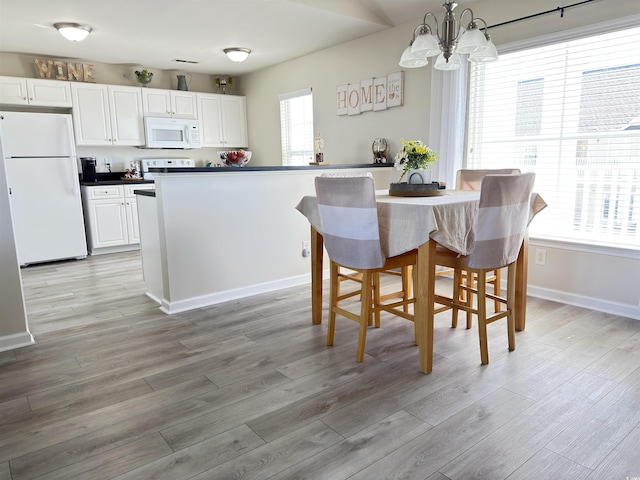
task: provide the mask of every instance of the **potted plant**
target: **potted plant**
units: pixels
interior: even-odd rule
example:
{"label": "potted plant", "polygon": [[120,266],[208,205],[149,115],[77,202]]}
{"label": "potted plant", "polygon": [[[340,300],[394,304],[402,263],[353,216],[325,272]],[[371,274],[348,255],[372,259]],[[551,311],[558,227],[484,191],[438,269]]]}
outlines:
{"label": "potted plant", "polygon": [[[409,140],[401,139],[402,147],[395,156],[395,161],[394,165],[396,169],[402,172],[400,180],[409,172],[408,183],[429,183],[426,173],[430,165],[438,159],[438,153],[428,147],[420,140]],[[420,181],[412,180],[415,174]]]}
{"label": "potted plant", "polygon": [[222,88],[223,94],[226,94],[226,88],[227,86],[231,87],[233,83],[233,80],[231,76],[229,76],[225,78],[221,78],[219,77],[215,78],[215,83],[217,87],[218,88]]}
{"label": "potted plant", "polygon": [[138,82],[142,84],[144,86],[146,86],[146,84],[150,83],[153,77],[153,73],[151,72],[146,68],[143,69],[138,71],[138,69],[134,72],[136,76]]}

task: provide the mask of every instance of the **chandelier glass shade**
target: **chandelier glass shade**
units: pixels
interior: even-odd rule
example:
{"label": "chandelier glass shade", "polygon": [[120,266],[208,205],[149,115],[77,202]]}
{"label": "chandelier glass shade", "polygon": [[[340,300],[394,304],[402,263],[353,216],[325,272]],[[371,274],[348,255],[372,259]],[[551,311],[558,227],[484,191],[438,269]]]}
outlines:
{"label": "chandelier glass shade", "polygon": [[[454,10],[457,5],[453,0],[444,0],[445,15],[441,27],[435,14],[429,12],[424,16],[423,23],[416,28],[409,46],[403,53],[399,63],[400,67],[411,68],[418,68],[428,64],[428,58],[437,56],[434,68],[442,70],[454,70],[460,68],[461,59],[459,54],[469,54],[469,61],[478,62],[487,62],[497,60],[498,56],[497,50],[488,33],[488,26],[483,19],[475,17],[470,8],[463,10],[458,20],[455,16]],[[471,17],[465,29],[459,25],[466,14]],[[432,26],[427,22],[429,17],[433,17]],[[482,29],[478,27],[478,21],[485,25]]]}

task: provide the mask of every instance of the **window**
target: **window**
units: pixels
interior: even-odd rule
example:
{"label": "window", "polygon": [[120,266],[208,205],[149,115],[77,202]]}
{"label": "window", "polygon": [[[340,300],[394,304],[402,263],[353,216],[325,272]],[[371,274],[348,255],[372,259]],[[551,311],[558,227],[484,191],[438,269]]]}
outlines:
{"label": "window", "polygon": [[286,166],[307,165],[314,159],[313,129],[313,105],[311,88],[303,90],[280,95],[281,140],[282,144],[282,164]]}
{"label": "window", "polygon": [[468,168],[518,167],[523,171],[536,171],[536,189],[550,205],[532,224],[530,234],[540,237],[631,248],[640,247],[640,38],[640,27],[577,39],[501,55],[498,62],[472,65],[470,71],[469,119],[466,160]]}

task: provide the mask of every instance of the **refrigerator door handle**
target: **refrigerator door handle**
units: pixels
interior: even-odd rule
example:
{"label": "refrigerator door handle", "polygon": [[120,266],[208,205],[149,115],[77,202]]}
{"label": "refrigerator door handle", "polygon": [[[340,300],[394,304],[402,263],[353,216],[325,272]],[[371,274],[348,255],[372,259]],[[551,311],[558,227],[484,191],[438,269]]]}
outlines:
{"label": "refrigerator door handle", "polygon": [[69,173],[69,177],[71,181],[71,189],[74,196],[80,197],[80,188],[79,181],[76,174],[76,170],[74,167],[75,157],[70,157],[73,162],[69,162],[68,165],[70,171]]}

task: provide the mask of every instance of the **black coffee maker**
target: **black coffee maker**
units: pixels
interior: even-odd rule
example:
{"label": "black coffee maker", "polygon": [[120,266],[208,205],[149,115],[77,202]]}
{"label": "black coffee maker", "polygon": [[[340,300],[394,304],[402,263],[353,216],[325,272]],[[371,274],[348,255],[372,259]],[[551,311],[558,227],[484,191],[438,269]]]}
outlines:
{"label": "black coffee maker", "polygon": [[96,166],[97,162],[95,157],[81,157],[82,177],[83,182],[97,182]]}

